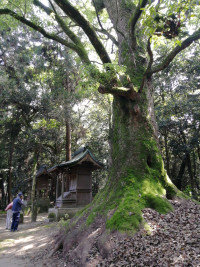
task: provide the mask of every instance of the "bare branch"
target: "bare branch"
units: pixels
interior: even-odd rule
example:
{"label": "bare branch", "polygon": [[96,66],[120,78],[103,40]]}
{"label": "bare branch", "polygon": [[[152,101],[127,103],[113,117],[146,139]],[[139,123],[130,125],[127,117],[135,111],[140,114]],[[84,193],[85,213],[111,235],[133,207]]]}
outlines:
{"label": "bare branch", "polygon": [[151,38],[153,37],[150,36],[147,43],[147,51],[149,55],[149,63],[147,69],[147,71],[150,70],[153,63],[153,53],[151,49]]}
{"label": "bare branch", "polygon": [[144,86],[144,81],[145,83],[146,78],[150,78],[151,74],[149,73],[151,73],[151,69],[153,62],[153,53],[151,49],[151,37],[152,39],[151,35],[148,39],[147,46],[147,51],[149,55],[149,62],[146,70],[143,77],[141,85],[139,91],[139,93],[141,93]]}
{"label": "bare branch", "polygon": [[101,23],[98,12],[96,7],[95,2],[96,1],[92,0],[95,10],[98,22],[102,30],[104,30],[104,29]]}
{"label": "bare branch", "polygon": [[151,76],[154,73],[158,72],[166,68],[170,64],[177,54],[188,47],[194,42],[199,39],[200,39],[200,29],[198,30],[182,42],[181,46],[177,45],[165,58],[162,63],[158,64],[159,65],[154,66],[150,72]]}
{"label": "bare branch", "polygon": [[90,60],[88,58],[87,54],[83,53],[82,49],[81,49],[76,45],[67,41],[64,39],[52,33],[49,33],[42,28],[42,27],[37,25],[21,16],[14,12],[8,9],[0,9],[0,15],[9,15],[17,20],[30,27],[38,32],[39,32],[45,37],[49,39],[54,40],[61,44],[71,49],[77,53],[80,57],[86,64],[90,64]]}
{"label": "bare branch", "polygon": [[49,0],[49,2],[55,14],[57,14],[56,10],[51,0]]}
{"label": "bare branch", "polygon": [[39,1],[37,0],[33,0],[33,4],[36,6],[37,6],[47,13],[48,15],[52,15],[50,14],[53,13],[52,9],[51,9],[43,4]]}
{"label": "bare branch", "polygon": [[93,28],[98,32],[105,34],[118,48],[119,44],[115,37],[109,33],[106,29],[99,29],[95,27]]}
{"label": "bare branch", "polygon": [[94,28],[95,30],[104,34],[107,35],[108,38],[112,40],[113,43],[117,46],[119,45],[117,41],[114,36],[113,36],[105,29],[103,27],[100,20],[97,9],[95,3],[95,2],[96,1],[92,0],[96,13],[97,19],[99,24],[101,28],[102,29],[99,29],[95,27]]}
{"label": "bare branch", "polygon": [[[22,9],[18,6],[13,3],[13,1],[8,0],[9,3],[19,10],[19,12],[23,15],[21,16],[25,16],[25,14],[24,14]],[[26,7],[26,3],[25,2],[25,7]],[[25,9],[26,9],[26,8],[25,8]]]}
{"label": "bare branch", "polygon": [[98,37],[95,31],[89,22],[84,17],[75,7],[70,4],[68,0],[55,0],[55,2],[65,13],[67,15],[80,26],[88,37],[91,43],[95,49],[101,60],[104,64],[107,63],[111,63],[111,60],[106,50],[101,42]]}
{"label": "bare branch", "polygon": [[138,6],[137,6],[135,11],[130,21],[131,31],[133,38],[135,34],[135,28],[136,24],[140,17],[143,11],[143,10],[140,9],[143,8],[147,5],[148,1],[149,0],[139,0]]}

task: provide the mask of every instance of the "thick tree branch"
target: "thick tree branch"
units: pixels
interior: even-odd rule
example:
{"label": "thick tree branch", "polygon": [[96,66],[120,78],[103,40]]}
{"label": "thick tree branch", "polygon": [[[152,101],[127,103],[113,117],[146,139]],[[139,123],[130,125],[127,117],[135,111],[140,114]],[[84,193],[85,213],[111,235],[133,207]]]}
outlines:
{"label": "thick tree branch", "polygon": [[189,37],[182,42],[181,46],[177,45],[165,58],[162,63],[159,64],[155,66],[151,69],[150,74],[151,76],[154,73],[158,72],[166,68],[172,61],[174,59],[176,55],[189,46],[195,41],[199,39],[200,39],[200,29],[199,29]]}
{"label": "thick tree branch", "polygon": [[135,100],[140,98],[139,94],[135,91],[134,92],[133,88],[117,87],[107,87],[103,85],[100,85],[98,89],[99,93],[104,94],[110,94],[115,95],[122,96],[131,100]]}
{"label": "thick tree branch", "polygon": [[78,35],[74,34],[66,24],[64,21],[55,11],[41,3],[40,1],[36,0],[34,0],[34,5],[38,6],[40,8],[45,11],[48,15],[51,15],[52,12],[55,16],[55,18],[58,23],[66,35],[73,41],[76,46],[78,46],[81,51],[82,49],[82,53],[86,55],[84,56],[87,56],[87,53],[83,45],[80,40],[77,36]]}
{"label": "thick tree branch", "polygon": [[130,23],[132,38],[134,38],[135,34],[135,28],[136,24],[140,17],[143,11],[143,10],[140,9],[143,8],[147,5],[148,1],[149,0],[139,0],[138,6],[137,6],[135,11],[133,15],[130,20],[129,25]]}
{"label": "thick tree branch", "polygon": [[149,57],[149,62],[146,70],[143,77],[141,85],[139,91],[139,93],[141,93],[144,86],[144,81],[145,83],[146,78],[150,78],[151,74],[149,73],[151,73],[151,69],[153,62],[153,53],[151,49],[151,36],[150,36],[147,43],[147,50]]}
{"label": "thick tree branch", "polygon": [[33,0],[33,3],[36,7],[37,6],[47,13],[49,15],[51,15],[51,13],[54,13],[52,9],[46,6],[39,1],[37,0]]}
{"label": "thick tree branch", "polygon": [[90,64],[90,61],[87,55],[88,54],[83,53],[83,51],[76,45],[72,43],[68,42],[62,38],[52,33],[49,33],[42,28],[42,27],[37,25],[21,16],[14,12],[8,9],[0,9],[0,15],[9,15],[17,20],[30,27],[38,32],[39,32],[45,37],[49,39],[54,40],[73,50],[79,55],[83,62],[87,63],[85,64]]}
{"label": "thick tree branch", "polygon": [[91,43],[95,49],[101,60],[103,64],[107,63],[111,63],[110,57],[109,56],[103,45],[99,39],[95,31],[92,27],[91,25],[77,9],[68,2],[70,1],[64,0],[55,0],[55,2],[65,13],[67,15],[81,27],[88,37]]}
{"label": "thick tree branch", "polygon": [[151,49],[151,38],[153,37],[150,36],[147,43],[147,51],[149,55],[149,61],[147,69],[147,73],[150,69],[151,71],[151,67],[153,63],[153,53]]}

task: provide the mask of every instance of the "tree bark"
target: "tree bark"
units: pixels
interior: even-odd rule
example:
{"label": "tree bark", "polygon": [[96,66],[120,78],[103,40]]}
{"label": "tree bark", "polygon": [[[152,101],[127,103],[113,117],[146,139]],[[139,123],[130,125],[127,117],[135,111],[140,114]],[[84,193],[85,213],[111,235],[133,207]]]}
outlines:
{"label": "tree bark", "polygon": [[192,169],[192,165],[190,155],[188,152],[186,155],[186,159],[188,170],[189,175],[190,179],[190,183],[191,187],[192,195],[194,198],[194,199],[198,199],[198,198],[196,190],[196,184],[193,173]]}
{"label": "tree bark", "polygon": [[182,190],[182,181],[185,170],[186,164],[186,157],[185,155],[182,161],[178,175],[175,181],[174,182],[178,189],[181,190]]}
{"label": "tree bark", "polygon": [[37,150],[37,145],[34,150],[33,163],[32,178],[32,182],[31,199],[31,221],[34,222],[36,221],[37,217],[37,208],[35,196],[36,190],[36,179],[37,163],[37,155],[38,151]]}
{"label": "tree bark", "polygon": [[14,147],[14,143],[15,142],[11,141],[9,152],[9,157],[8,164],[9,168],[8,177],[8,185],[7,189],[8,197],[8,203],[12,202],[11,201],[11,195],[12,179],[12,163],[13,159]]}
{"label": "tree bark", "polygon": [[71,124],[69,120],[70,119],[66,120],[66,161],[72,160],[71,159]]}

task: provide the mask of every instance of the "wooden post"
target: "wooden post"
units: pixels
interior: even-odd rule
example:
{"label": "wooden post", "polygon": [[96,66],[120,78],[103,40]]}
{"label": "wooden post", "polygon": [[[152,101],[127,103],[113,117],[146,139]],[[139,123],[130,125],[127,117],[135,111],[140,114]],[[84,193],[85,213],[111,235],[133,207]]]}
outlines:
{"label": "wooden post", "polygon": [[56,201],[58,198],[58,190],[59,180],[58,182],[59,178],[59,175],[57,175],[56,188]]}
{"label": "wooden post", "polygon": [[63,173],[61,173],[62,181],[62,193],[61,191],[62,196],[62,200],[63,200],[64,194],[64,177]]}

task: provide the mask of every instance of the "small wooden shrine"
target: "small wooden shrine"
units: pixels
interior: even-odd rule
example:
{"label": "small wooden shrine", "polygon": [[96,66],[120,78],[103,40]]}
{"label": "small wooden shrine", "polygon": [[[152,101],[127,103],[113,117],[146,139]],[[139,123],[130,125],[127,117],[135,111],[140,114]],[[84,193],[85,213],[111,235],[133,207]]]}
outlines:
{"label": "small wooden shrine", "polygon": [[76,151],[73,156],[71,160],[62,163],[51,168],[46,171],[53,176],[57,175],[56,188],[56,201],[55,206],[61,208],[68,208],[79,207],[84,206],[91,202],[92,198],[92,171],[103,168],[105,166],[97,160],[90,151],[88,147],[83,147]]}
{"label": "small wooden shrine", "polygon": [[53,176],[49,173],[48,172],[46,165],[42,165],[37,172],[36,177],[36,197],[40,199],[43,198],[49,198],[50,201],[55,201],[55,180]]}

